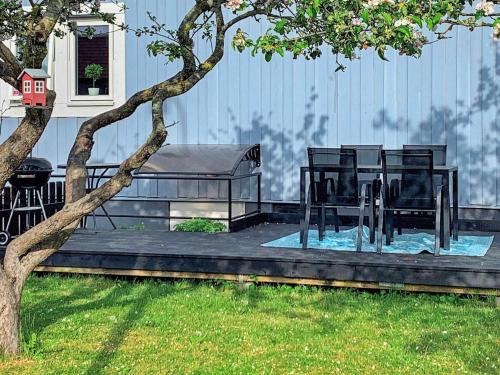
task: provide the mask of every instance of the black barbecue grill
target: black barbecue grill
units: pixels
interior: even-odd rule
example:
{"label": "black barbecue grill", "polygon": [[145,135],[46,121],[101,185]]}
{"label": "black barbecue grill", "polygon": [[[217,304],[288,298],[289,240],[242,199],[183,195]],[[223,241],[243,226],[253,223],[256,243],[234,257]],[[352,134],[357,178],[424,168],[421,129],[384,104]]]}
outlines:
{"label": "black barbecue grill", "polygon": [[51,164],[47,159],[30,157],[25,160],[14,173],[9,180],[10,184],[17,189],[38,189],[45,185],[48,182],[53,171]]}
{"label": "black barbecue grill", "polygon": [[[24,161],[9,179],[10,184],[17,190],[16,194],[6,226],[4,231],[0,231],[0,246],[4,246],[9,242],[11,237],[9,231],[10,226],[14,212],[23,211],[30,211],[41,210],[44,219],[47,219],[46,214],[42,199],[40,192],[40,188],[46,185],[50,178],[53,171],[51,164],[48,160],[41,158],[29,157]],[[18,207],[18,203],[20,203],[20,196],[21,190],[34,190],[38,201],[38,205],[26,207]]]}

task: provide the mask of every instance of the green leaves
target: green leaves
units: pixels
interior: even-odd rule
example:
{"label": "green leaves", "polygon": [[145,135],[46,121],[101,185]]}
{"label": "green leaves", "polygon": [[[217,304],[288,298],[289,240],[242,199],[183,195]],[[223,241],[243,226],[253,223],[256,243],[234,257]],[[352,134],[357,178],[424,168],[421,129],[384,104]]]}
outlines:
{"label": "green leaves", "polygon": [[360,16],[364,23],[368,24],[369,23],[371,19],[371,15],[367,8],[365,8],[361,11]]}
{"label": "green leaves", "polygon": [[281,19],[276,22],[274,30],[278,33],[283,35],[285,31],[286,21],[286,20]]}
{"label": "green leaves", "polygon": [[410,17],[411,20],[421,28],[423,27],[422,17],[421,19],[421,17],[417,15],[414,15]]}
{"label": "green leaves", "polygon": [[148,55],[157,57],[155,56],[163,55],[167,57],[167,62],[173,62],[181,57],[182,47],[176,43],[172,42],[168,42],[161,40],[157,40],[148,44],[146,48],[147,48]]}
{"label": "green leaves", "polygon": [[380,58],[385,61],[389,61],[385,56],[385,48],[379,48],[378,50],[377,48],[377,53]]}
{"label": "green leaves", "polygon": [[319,10],[320,0],[311,0],[313,1],[309,3],[311,4],[305,9],[305,13],[311,18],[316,18],[318,14]]}
{"label": "green leaves", "polygon": [[410,27],[405,25],[404,26],[400,26],[395,30],[398,32],[402,34],[406,37],[410,38],[412,35],[412,31],[410,31]]}
{"label": "green leaves", "polygon": [[[448,26],[452,24],[473,29],[480,23],[495,27],[500,21],[489,18],[485,21],[484,12],[477,12],[472,15],[465,15],[471,10],[464,10],[465,4],[468,0],[308,0],[273,0],[268,2],[273,28],[256,40],[252,54],[262,53],[266,61],[270,61],[276,52],[282,57],[288,51],[295,57],[302,56],[308,59],[314,59],[321,55],[324,46],[328,45],[333,53],[351,59],[357,58],[362,50],[373,48],[381,59],[386,60],[385,54],[390,47],[400,54],[417,57],[421,56],[423,45],[429,41],[422,34],[425,28],[441,37],[449,31]],[[493,35],[497,39],[495,31]]]}
{"label": "green leaves", "polygon": [[175,231],[186,232],[199,232],[214,233],[226,231],[226,225],[222,223],[213,220],[202,218],[193,218],[180,223],[175,225]]}

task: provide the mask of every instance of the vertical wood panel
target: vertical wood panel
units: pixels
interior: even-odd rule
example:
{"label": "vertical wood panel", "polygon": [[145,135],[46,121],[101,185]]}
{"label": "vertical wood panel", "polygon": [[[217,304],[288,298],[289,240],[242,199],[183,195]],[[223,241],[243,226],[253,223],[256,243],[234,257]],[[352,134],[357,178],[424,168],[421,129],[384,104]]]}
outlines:
{"label": "vertical wood panel", "polygon": [[496,204],[496,172],[498,168],[496,154],[496,150],[499,141],[498,132],[494,130],[498,124],[496,123],[497,101],[498,94],[494,83],[498,80],[495,78],[496,46],[491,40],[491,30],[482,29],[482,50],[483,62],[481,70],[482,100],[482,148],[481,152],[483,156],[483,169],[482,186],[483,204],[487,206],[492,206]]}
{"label": "vertical wood panel", "polygon": [[457,50],[457,144],[457,164],[460,165],[459,182],[461,187],[460,196],[461,202],[465,204],[470,204],[470,186],[469,182],[470,168],[470,151],[469,147],[470,121],[469,109],[471,104],[471,100],[470,71],[471,71],[470,46],[471,35],[468,30],[460,29],[457,36],[458,49]]}
{"label": "vertical wood panel", "polygon": [[384,113],[384,144],[389,148],[395,148],[400,147],[397,140],[397,135],[400,124],[399,124],[397,116],[397,67],[400,60],[396,58],[396,53],[391,50],[386,52],[386,56],[389,60],[389,62],[384,62],[384,106],[382,110]]}
{"label": "vertical wood panel", "polygon": [[482,52],[482,31],[480,30],[471,34],[471,46],[469,58],[471,59],[471,87],[472,101],[470,109],[471,113],[470,118],[469,141],[470,165],[469,175],[470,195],[470,203],[476,205],[482,205],[483,201],[482,182],[483,177],[482,172],[483,159],[482,150],[482,90],[477,88],[481,88],[481,69],[483,65]]}
{"label": "vertical wood panel", "polygon": [[359,125],[360,129],[360,142],[366,144],[375,144],[375,127],[373,115],[375,103],[374,100],[375,81],[374,77],[376,77],[374,67],[374,55],[373,51],[368,51],[362,54],[360,64],[361,64],[360,73],[360,121]]}

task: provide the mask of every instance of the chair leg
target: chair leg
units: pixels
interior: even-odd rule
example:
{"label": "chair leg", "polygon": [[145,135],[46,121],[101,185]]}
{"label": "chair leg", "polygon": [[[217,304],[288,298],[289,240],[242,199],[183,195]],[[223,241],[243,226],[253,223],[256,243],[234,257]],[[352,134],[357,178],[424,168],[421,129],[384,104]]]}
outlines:
{"label": "chair leg", "polygon": [[310,222],[311,206],[311,202],[310,191],[308,191],[307,198],[306,208],[305,213],[304,224],[302,229],[303,233],[302,238],[303,236],[302,247],[303,249],[307,249],[308,241],[309,226]]}
{"label": "chair leg", "polygon": [[369,200],[370,198],[369,211],[369,221],[370,235],[369,240],[372,245],[375,241],[375,229],[374,225],[375,219],[375,199],[374,188],[370,189],[370,193]]}
{"label": "chair leg", "polygon": [[317,209],[319,210],[318,225],[318,237],[321,242],[324,238],[325,229],[326,215],[326,209],[324,205],[322,205],[321,208]]}
{"label": "chair leg", "polygon": [[435,246],[434,253],[435,257],[440,255],[440,251],[442,234],[441,228],[442,206],[442,188],[439,188],[438,191],[436,202],[435,225]]}
{"label": "chair leg", "polygon": [[338,233],[339,231],[339,221],[338,212],[337,208],[333,208],[334,223],[335,227],[335,232]]}
{"label": "chair leg", "polygon": [[362,244],[363,224],[364,216],[365,205],[366,195],[366,184],[363,184],[361,190],[361,195],[359,212],[358,227],[358,232],[356,246],[356,250],[357,252],[361,252]]}
{"label": "chair leg", "polygon": [[397,229],[398,235],[401,235],[402,234],[401,219],[401,212],[399,211],[397,211]]}
{"label": "chair leg", "polygon": [[451,227],[450,222],[450,203],[449,196],[446,191],[442,195],[442,206],[441,204],[442,217],[441,240],[441,244],[444,249],[448,250],[450,247],[450,231]]}
{"label": "chair leg", "polygon": [[393,212],[389,211],[385,211],[386,232],[386,245],[388,246],[390,245],[393,233]]}
{"label": "chair leg", "polygon": [[384,204],[382,194],[380,196],[379,206],[378,225],[377,232],[377,236],[376,243],[377,241],[376,248],[377,254],[381,254],[382,252],[382,240],[383,230]]}

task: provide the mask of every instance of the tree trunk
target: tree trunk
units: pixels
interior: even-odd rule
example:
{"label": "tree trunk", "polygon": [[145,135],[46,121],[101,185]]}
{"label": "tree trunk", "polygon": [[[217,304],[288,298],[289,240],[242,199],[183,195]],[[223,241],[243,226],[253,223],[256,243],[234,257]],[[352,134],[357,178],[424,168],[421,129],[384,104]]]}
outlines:
{"label": "tree trunk", "polygon": [[13,282],[0,275],[0,288],[0,351],[7,355],[13,355],[18,354],[20,350],[19,333],[20,301],[20,294]]}

